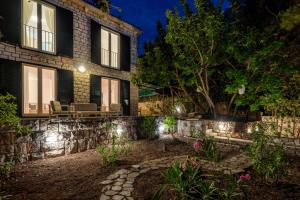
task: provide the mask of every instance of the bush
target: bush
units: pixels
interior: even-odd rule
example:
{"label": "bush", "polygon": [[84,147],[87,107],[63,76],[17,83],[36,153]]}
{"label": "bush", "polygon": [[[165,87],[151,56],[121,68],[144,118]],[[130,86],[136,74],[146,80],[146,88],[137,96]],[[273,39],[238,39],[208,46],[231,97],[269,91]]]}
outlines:
{"label": "bush", "polygon": [[195,151],[199,153],[202,152],[203,152],[206,158],[207,159],[214,162],[219,162],[221,159],[221,155],[214,137],[213,136],[207,137],[206,137],[204,132],[199,132],[198,135],[200,139],[198,139],[194,142],[193,146]]}
{"label": "bush", "polygon": [[21,126],[20,123],[20,119],[17,115],[17,106],[14,101],[17,99],[13,96],[9,94],[5,95],[1,95],[0,93],[0,129],[2,128],[15,129],[19,135],[25,135],[30,133],[30,128],[26,126]]}
{"label": "bush", "polygon": [[246,150],[252,162],[254,170],[255,170],[264,177],[265,180],[272,183],[277,181],[281,178],[287,175],[286,166],[287,168],[287,163],[284,158],[284,149],[282,144],[275,144],[270,140],[272,139],[268,131],[271,130],[269,125],[263,123],[259,123],[256,130],[249,134],[252,136],[253,142]]}
{"label": "bush", "polygon": [[146,138],[153,139],[157,138],[158,136],[156,133],[157,126],[156,119],[155,117],[144,117],[143,119],[142,117],[140,124],[140,128],[139,132],[140,132],[142,138]]}
{"label": "bush", "polygon": [[[113,164],[117,161],[118,157],[122,156],[123,155],[127,156],[130,151],[131,151],[132,145],[133,142],[126,139],[123,139],[119,138],[119,139],[113,134],[112,138],[112,142],[111,146],[107,145],[99,145],[97,148],[98,153],[99,151],[101,161],[103,165]],[[109,126],[110,128],[113,126]]]}
{"label": "bush", "polygon": [[232,199],[233,197],[241,195],[242,188],[246,186],[246,182],[251,178],[249,174],[243,175],[238,179],[231,175],[223,176],[213,176],[212,179],[208,179],[203,173],[196,159],[189,159],[185,162],[175,164],[165,171],[164,176],[167,183],[160,188],[156,193],[153,198],[153,200],[159,200],[162,195],[164,190],[169,189],[174,190],[177,192],[181,199],[197,200],[201,199],[205,200],[212,199]]}
{"label": "bush", "polygon": [[168,116],[164,119],[163,124],[166,126],[168,134],[172,133],[171,134],[173,135],[175,133],[176,129],[176,125],[177,121],[175,117],[173,116]]}
{"label": "bush", "polygon": [[13,163],[11,162],[4,162],[4,163],[0,165],[0,175],[3,176],[9,177],[12,169]]}

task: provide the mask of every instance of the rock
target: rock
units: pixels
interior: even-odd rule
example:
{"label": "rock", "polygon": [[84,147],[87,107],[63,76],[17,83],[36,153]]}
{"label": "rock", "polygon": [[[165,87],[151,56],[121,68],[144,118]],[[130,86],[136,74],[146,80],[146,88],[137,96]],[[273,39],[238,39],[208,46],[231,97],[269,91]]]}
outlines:
{"label": "rock", "polygon": [[121,191],[122,189],[122,187],[118,186],[112,186],[111,190],[114,191]]}
{"label": "rock", "polygon": [[101,184],[106,185],[112,183],[112,180],[104,180],[106,181],[102,181]]}
{"label": "rock", "polygon": [[103,194],[102,194],[100,198],[100,200],[109,200],[110,198],[110,197]]}
{"label": "rock", "polygon": [[109,196],[112,196],[118,194],[118,192],[110,190],[108,191],[107,192],[106,190],[105,195]]}
{"label": "rock", "polygon": [[123,188],[133,188],[133,186],[134,185],[130,184],[127,183],[123,185]]}
{"label": "rock", "polygon": [[115,195],[111,198],[114,200],[120,200],[124,199],[124,196],[119,195]]}
{"label": "rock", "polygon": [[113,174],[109,176],[108,175],[107,180],[111,180],[116,179],[120,176],[117,174]]}
{"label": "rock", "polygon": [[114,174],[122,175],[130,173],[129,172],[129,171],[125,169],[122,169],[118,171]]}
{"label": "rock", "polygon": [[129,191],[123,191],[119,194],[125,196],[127,196],[125,197],[131,196],[131,192]]}
{"label": "rock", "polygon": [[129,174],[128,173],[128,178],[134,178],[138,176],[139,176],[139,172],[134,172]]}
{"label": "rock", "polygon": [[151,169],[150,168],[146,168],[144,169],[143,169],[139,172],[142,174],[147,172]]}
{"label": "rock", "polygon": [[108,185],[102,188],[102,192],[105,192],[111,189],[111,187],[112,186]]}
{"label": "rock", "polygon": [[119,186],[123,185],[123,182],[118,182],[114,183],[115,186]]}
{"label": "rock", "polygon": [[132,165],[132,168],[136,168],[136,169],[140,168],[140,165]]}

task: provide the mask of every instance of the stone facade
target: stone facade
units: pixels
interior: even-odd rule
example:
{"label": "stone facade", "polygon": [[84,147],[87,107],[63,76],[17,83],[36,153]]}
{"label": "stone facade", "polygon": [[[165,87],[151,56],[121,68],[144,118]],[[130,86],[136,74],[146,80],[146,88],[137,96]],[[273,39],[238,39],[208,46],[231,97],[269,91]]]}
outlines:
{"label": "stone facade", "polygon": [[[32,134],[29,136],[17,137],[17,134],[13,131],[6,131],[0,132],[0,163],[6,161],[25,162],[29,160],[34,160],[65,155],[85,151],[89,149],[95,149],[100,144],[110,144],[112,133],[118,134],[118,137],[123,137],[131,139],[137,139],[137,117],[113,117],[111,118],[97,118],[75,119],[59,119],[61,120],[53,119],[23,119],[22,124],[32,127]],[[107,130],[105,124],[105,123],[110,122],[115,125],[111,130]]]}
{"label": "stone facade", "polygon": [[[137,38],[140,33],[138,29],[131,25],[107,14],[102,12],[98,9],[80,0],[47,0],[48,2],[67,9],[73,11],[73,58],[70,58],[53,55],[31,50],[17,46],[2,42],[0,44],[0,59],[7,59],[38,65],[47,66],[59,69],[65,69],[74,71],[74,101],[80,103],[88,103],[90,100],[90,83],[89,74],[111,77],[124,80],[129,80],[130,72],[107,68],[91,63],[91,37],[90,18],[105,26],[120,33],[130,36],[131,40],[131,72],[135,71],[137,63]],[[131,115],[137,115],[138,107],[138,88],[132,84],[130,84],[131,91],[130,95],[131,109]],[[88,69],[85,73],[78,72],[77,67],[82,64]]]}

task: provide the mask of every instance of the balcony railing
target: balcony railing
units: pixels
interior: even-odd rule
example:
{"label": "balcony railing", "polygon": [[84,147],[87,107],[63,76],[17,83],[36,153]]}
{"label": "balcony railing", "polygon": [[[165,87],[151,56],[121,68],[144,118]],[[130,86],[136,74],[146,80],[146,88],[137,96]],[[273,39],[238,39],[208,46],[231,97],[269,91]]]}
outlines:
{"label": "balcony railing", "polygon": [[[54,33],[43,30],[41,30],[36,27],[31,26],[27,25],[24,25],[24,45],[27,47],[38,49],[41,48],[41,50],[50,52],[54,52],[55,44],[55,35]],[[41,45],[39,48],[38,40],[39,34],[42,34],[41,35]]]}
{"label": "balcony railing", "polygon": [[118,68],[119,66],[119,53],[107,50],[107,49],[102,48],[101,51],[101,64],[115,68]]}

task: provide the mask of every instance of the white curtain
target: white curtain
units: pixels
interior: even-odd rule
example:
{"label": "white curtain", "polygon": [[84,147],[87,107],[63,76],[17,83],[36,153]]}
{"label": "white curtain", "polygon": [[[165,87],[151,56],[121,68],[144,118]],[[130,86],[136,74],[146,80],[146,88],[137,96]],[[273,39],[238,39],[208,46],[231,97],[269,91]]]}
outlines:
{"label": "white curtain", "polygon": [[24,24],[29,25],[30,20],[33,12],[34,4],[35,6],[34,2],[27,0],[23,0],[23,11],[24,15],[23,13],[24,17],[23,15]]}
{"label": "white curtain", "polygon": [[[42,22],[46,22],[47,23],[43,24],[43,29],[46,28],[47,26],[47,30],[46,31],[53,33],[54,33],[54,11],[53,9],[43,5],[42,8]],[[45,26],[46,24],[46,27]]]}

